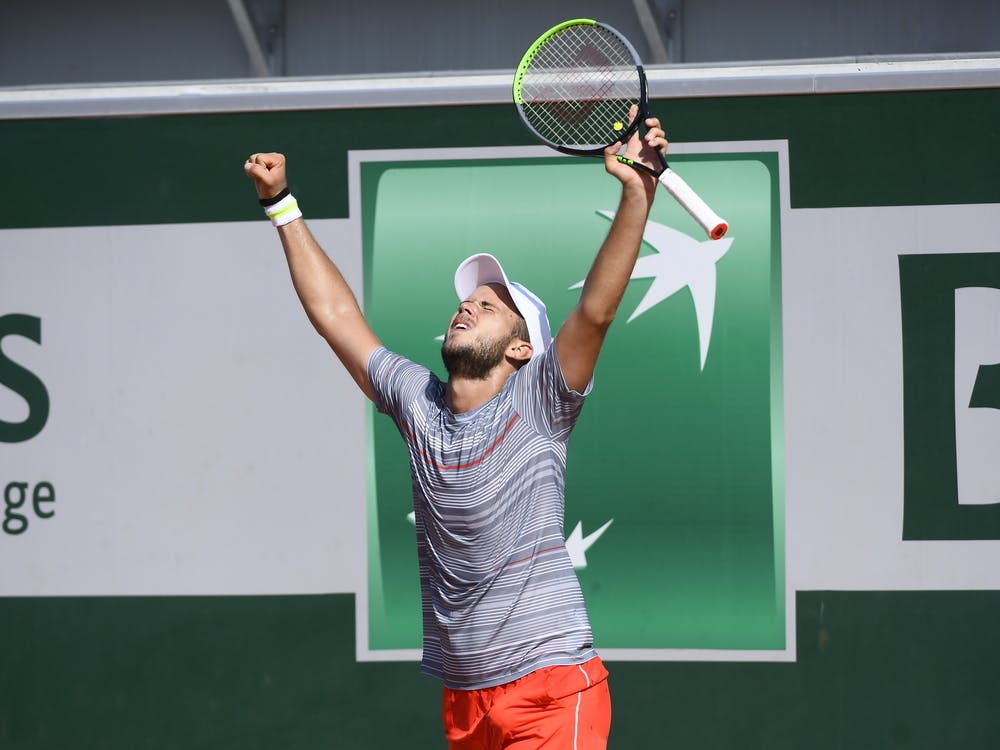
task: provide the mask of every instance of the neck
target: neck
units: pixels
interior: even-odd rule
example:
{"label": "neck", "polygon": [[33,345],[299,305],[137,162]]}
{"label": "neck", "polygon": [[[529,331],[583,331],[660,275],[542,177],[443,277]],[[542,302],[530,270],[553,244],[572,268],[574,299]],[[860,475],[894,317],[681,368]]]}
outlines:
{"label": "neck", "polygon": [[445,396],[446,404],[452,413],[457,414],[473,410],[484,404],[498,394],[502,389],[507,379],[515,370],[507,362],[494,368],[484,379],[472,379],[460,377],[451,377],[448,381]]}

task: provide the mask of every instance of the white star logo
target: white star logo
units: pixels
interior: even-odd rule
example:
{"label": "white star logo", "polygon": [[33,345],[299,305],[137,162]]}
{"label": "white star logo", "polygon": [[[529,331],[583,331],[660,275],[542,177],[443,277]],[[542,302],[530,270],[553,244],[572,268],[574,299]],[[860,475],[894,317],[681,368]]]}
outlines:
{"label": "white star logo", "polygon": [[[639,257],[631,275],[630,279],[653,278],[652,282],[645,295],[627,322],[632,321],[685,287],[690,288],[695,310],[699,337],[701,370],[705,368],[713,324],[716,292],[716,264],[729,249],[732,243],[732,237],[715,240],[698,241],[675,229],[653,221],[647,221],[642,238],[656,250],[655,254]],[[611,220],[616,213],[608,211],[596,212]],[[578,288],[584,285],[582,281],[569,288]]]}
{"label": "white star logo", "polygon": [[614,519],[611,519],[591,534],[584,536],[582,529],[582,521],[578,522],[574,529],[566,539],[565,543],[574,569],[582,569],[587,567],[586,552],[600,537],[612,523]]}
{"label": "white star logo", "polygon": [[[565,545],[574,569],[582,569],[587,567],[586,552],[603,534],[612,523],[614,519],[611,519],[591,534],[584,536],[582,529],[582,521],[579,522],[565,541]],[[415,512],[411,511],[406,515],[406,519],[410,524],[415,525]]]}

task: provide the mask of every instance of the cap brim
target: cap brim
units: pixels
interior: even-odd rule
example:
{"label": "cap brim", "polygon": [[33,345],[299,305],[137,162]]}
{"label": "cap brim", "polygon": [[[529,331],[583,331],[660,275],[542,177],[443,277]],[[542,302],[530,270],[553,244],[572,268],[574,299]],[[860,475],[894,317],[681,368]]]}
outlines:
{"label": "cap brim", "polygon": [[[455,289],[460,300],[468,299],[474,290],[483,285],[493,283],[500,283],[509,289],[511,285],[499,261],[493,256],[487,253],[480,253],[472,256],[463,261],[455,272]],[[523,316],[523,311],[519,311]]]}

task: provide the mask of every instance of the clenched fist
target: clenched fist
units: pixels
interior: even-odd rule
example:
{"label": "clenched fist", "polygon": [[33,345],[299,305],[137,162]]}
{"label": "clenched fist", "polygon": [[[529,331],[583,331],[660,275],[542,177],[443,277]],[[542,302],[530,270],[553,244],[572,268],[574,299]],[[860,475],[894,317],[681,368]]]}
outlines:
{"label": "clenched fist", "polygon": [[244,164],[245,173],[254,183],[259,199],[265,199],[272,198],[287,187],[286,172],[286,161],[283,154],[273,153],[256,153],[251,155]]}

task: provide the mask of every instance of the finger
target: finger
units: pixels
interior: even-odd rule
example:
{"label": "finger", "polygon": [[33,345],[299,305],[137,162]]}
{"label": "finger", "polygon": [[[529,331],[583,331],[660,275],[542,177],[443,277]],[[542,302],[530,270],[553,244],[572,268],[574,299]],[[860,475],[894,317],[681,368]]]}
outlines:
{"label": "finger", "polygon": [[268,177],[269,173],[267,169],[261,165],[247,161],[244,165],[244,169],[247,176],[256,181],[266,181]]}
{"label": "finger", "polygon": [[250,155],[246,160],[244,164],[244,170],[249,175],[256,175],[263,167],[259,164],[259,160],[262,154],[255,153]]}
{"label": "finger", "polygon": [[638,131],[635,131],[630,137],[627,144],[627,150],[631,153],[635,154],[642,150],[643,139]]}
{"label": "finger", "polygon": [[668,144],[665,132],[658,118],[654,117],[648,117],[645,121],[647,127],[647,131],[644,137],[644,141],[651,147],[664,153]]}
{"label": "finger", "polygon": [[271,169],[283,165],[285,159],[282,154],[273,152],[269,153],[256,154],[256,163],[260,164],[269,169]]}
{"label": "finger", "polygon": [[283,164],[284,158],[282,154],[276,153],[255,153],[250,155],[244,165],[258,165],[268,170],[272,169]]}
{"label": "finger", "polygon": [[264,158],[267,155],[256,153],[250,155],[244,163],[244,169],[247,174],[259,178],[263,178],[268,174],[269,170],[267,162]]}
{"label": "finger", "polygon": [[648,142],[654,138],[665,138],[665,132],[659,119],[655,117],[648,117],[644,120],[646,128],[646,134],[645,138]]}
{"label": "finger", "polygon": [[663,139],[658,139],[647,144],[652,153],[657,153],[663,157],[667,154],[668,142]]}

